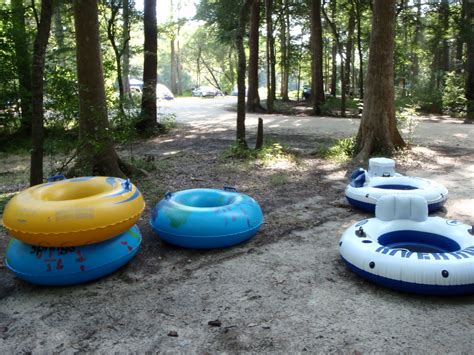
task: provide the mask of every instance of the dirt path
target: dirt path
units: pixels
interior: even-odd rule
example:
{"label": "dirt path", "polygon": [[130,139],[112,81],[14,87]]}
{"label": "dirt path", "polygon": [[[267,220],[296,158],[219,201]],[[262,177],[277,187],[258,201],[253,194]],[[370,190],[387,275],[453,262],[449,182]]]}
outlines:
{"label": "dirt path", "polygon": [[[35,287],[19,281],[0,263],[0,353],[36,351],[149,351],[203,353],[228,352],[362,352],[471,353],[474,345],[474,296],[449,298],[415,296],[388,290],[369,283],[352,274],[340,260],[337,242],[344,229],[352,223],[369,216],[349,207],[342,196],[349,165],[330,163],[310,154],[316,143],[327,141],[333,123],[319,118],[318,134],[312,135],[307,127],[297,130],[271,126],[267,119],[267,132],[273,139],[284,142],[301,152],[297,159],[284,158],[266,164],[222,159],[223,153],[234,137],[225,120],[210,127],[202,122],[191,123],[167,136],[135,146],[135,153],[153,157],[156,169],[150,177],[137,182],[147,201],[147,210],[139,224],[144,238],[141,249],[133,261],[113,275],[89,284],[64,288]],[[149,211],[164,192],[194,187],[218,187],[225,184],[234,185],[260,202],[265,214],[265,224],[257,236],[247,243],[223,250],[199,251],[176,248],[161,242],[148,226]],[[459,137],[460,146],[448,146],[452,135],[468,134],[466,126],[453,123],[438,140],[399,158],[398,167],[401,172],[433,178],[445,184],[451,190],[447,209],[437,214],[473,222],[473,204],[474,150]],[[336,120],[341,137],[352,130],[346,121]],[[0,235],[0,254],[4,253],[8,238],[3,231]],[[286,118],[278,117],[272,123],[282,125]],[[212,320],[220,320],[221,326],[207,325]],[[169,331],[177,331],[178,337],[168,337]],[[204,112],[198,120],[203,121],[210,113]]]}

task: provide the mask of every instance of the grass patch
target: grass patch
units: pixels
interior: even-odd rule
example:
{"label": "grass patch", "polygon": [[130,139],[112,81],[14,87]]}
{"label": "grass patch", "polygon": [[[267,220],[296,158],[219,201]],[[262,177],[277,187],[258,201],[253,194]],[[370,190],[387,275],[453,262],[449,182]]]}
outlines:
{"label": "grass patch", "polygon": [[355,148],[355,136],[350,138],[345,138],[337,140],[335,143],[329,146],[325,145],[320,145],[317,149],[316,154],[320,156],[325,159],[330,160],[337,162],[344,162],[349,160],[353,157]]}
{"label": "grass patch", "polygon": [[227,148],[221,155],[221,160],[232,159],[239,159],[245,161],[255,161],[265,165],[270,165],[275,162],[284,160],[298,163],[299,161],[298,157],[295,153],[290,151],[289,147],[276,142],[266,142],[261,150],[248,149],[244,148],[235,142]]}
{"label": "grass patch", "polygon": [[275,175],[271,176],[269,180],[271,185],[276,187],[285,185],[286,184],[289,182],[289,179],[287,175],[283,174],[277,174],[279,175]]}

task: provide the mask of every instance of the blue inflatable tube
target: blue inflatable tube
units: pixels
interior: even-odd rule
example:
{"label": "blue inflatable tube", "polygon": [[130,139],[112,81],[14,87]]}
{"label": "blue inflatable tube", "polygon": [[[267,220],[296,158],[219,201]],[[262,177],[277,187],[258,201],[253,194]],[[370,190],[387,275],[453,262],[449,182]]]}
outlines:
{"label": "blue inflatable tube", "polygon": [[182,247],[204,249],[228,247],[243,242],[256,234],[263,222],[263,214],[259,205],[254,199],[231,188],[224,188],[224,190],[212,189],[195,189],[185,190],[174,193],[168,193],[156,206],[153,211],[150,223],[159,237],[169,243]]}
{"label": "blue inflatable tube", "polygon": [[131,260],[138,250],[142,237],[137,226],[133,226],[132,228],[116,237],[103,242],[77,247],[47,247],[33,246],[12,238],[7,248],[6,255],[6,265],[18,278],[31,283],[41,285],[73,285],[91,281],[104,276],[113,272]]}

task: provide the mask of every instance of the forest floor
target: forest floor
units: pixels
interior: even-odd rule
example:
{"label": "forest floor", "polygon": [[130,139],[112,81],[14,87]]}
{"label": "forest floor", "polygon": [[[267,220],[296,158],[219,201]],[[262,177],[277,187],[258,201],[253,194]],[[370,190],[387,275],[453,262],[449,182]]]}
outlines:
{"label": "forest floor", "polygon": [[[321,145],[330,145],[335,139],[354,135],[358,125],[358,119],[319,118],[273,115],[264,117],[266,138],[289,147],[279,155],[257,160],[239,160],[226,157],[235,134],[232,124],[236,114],[226,110],[226,104],[212,108],[213,100],[208,100],[204,108],[168,107],[168,112],[175,112],[180,123],[178,128],[165,136],[121,148],[121,154],[143,159],[143,167],[151,170],[150,175],[135,182],[143,192],[148,207],[139,223],[143,236],[142,248],[129,264],[110,276],[88,284],[71,287],[36,287],[20,281],[0,262],[0,353],[70,351],[104,352],[127,351],[148,351],[204,353],[227,352],[348,352],[471,353],[474,345],[474,296],[445,298],[416,296],[393,291],[368,283],[348,270],[339,257],[338,240],[345,229],[354,222],[371,216],[352,208],[346,203],[343,192],[353,165],[326,160],[316,153]],[[151,209],[165,192],[198,187],[218,187],[231,184],[260,202],[266,222],[257,235],[246,243],[225,249],[204,251],[177,248],[160,241],[148,224]],[[446,207],[436,215],[473,223],[474,199],[474,149],[472,145],[474,126],[443,118],[423,117],[413,133],[413,150],[397,155],[397,170],[402,173],[430,178],[445,184],[451,194]],[[3,156],[0,168],[0,193],[9,194],[27,186],[28,156]],[[248,117],[249,142],[254,142],[256,114]],[[0,256],[4,253],[9,236],[0,231]],[[215,98],[216,105],[228,101]],[[173,330],[178,336],[167,336]]]}

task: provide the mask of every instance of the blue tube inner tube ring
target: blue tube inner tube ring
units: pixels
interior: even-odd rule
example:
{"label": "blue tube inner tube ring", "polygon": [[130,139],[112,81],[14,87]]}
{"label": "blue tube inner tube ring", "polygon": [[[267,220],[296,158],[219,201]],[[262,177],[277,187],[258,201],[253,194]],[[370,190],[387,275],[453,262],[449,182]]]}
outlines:
{"label": "blue tube inner tube ring", "polygon": [[166,193],[164,198],[157,204],[153,211],[150,222],[151,225],[159,237],[169,243],[182,247],[204,249],[226,247],[240,243],[250,238],[256,234],[263,222],[263,214],[259,205],[253,198],[238,192],[233,188],[226,187],[222,190],[216,189],[192,189],[180,191],[173,193]]}

